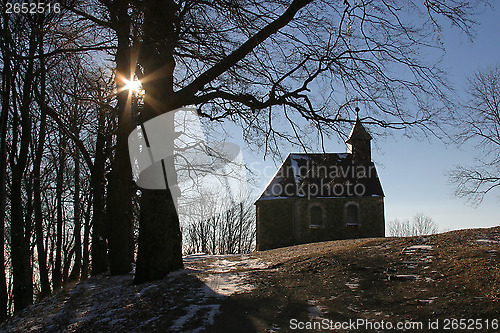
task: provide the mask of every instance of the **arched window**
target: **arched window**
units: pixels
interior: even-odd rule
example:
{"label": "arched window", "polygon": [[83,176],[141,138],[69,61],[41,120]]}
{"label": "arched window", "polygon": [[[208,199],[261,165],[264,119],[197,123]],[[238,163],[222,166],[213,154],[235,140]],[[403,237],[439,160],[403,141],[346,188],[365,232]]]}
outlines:
{"label": "arched window", "polygon": [[323,209],[319,206],[314,206],[310,207],[310,225],[313,226],[319,226],[323,225]]}
{"label": "arched window", "polygon": [[358,226],[358,208],[356,205],[352,204],[346,206],[346,225],[349,226]]}

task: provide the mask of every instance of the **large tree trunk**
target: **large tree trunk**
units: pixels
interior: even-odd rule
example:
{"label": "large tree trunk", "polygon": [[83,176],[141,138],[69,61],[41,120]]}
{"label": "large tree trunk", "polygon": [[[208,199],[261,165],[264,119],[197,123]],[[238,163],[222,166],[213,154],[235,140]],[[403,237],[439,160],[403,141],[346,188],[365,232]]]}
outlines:
{"label": "large tree trunk", "polygon": [[[25,224],[23,208],[22,185],[28,158],[30,141],[31,141],[31,123],[29,111],[31,99],[32,85],[34,81],[33,67],[34,55],[36,48],[36,37],[33,31],[30,36],[30,45],[28,63],[25,74],[20,110],[21,116],[21,126],[22,132],[19,153],[16,163],[15,158],[15,152],[17,149],[17,130],[13,132],[14,141],[12,145],[11,163],[12,175],[11,198],[11,257],[13,272],[13,286],[14,310],[17,312],[25,308],[33,302],[32,287],[32,273],[29,256],[27,256],[25,233]],[[15,109],[15,117],[14,126],[18,126],[18,113]]]}
{"label": "large tree trunk", "polygon": [[[105,209],[105,152],[104,153],[106,139],[104,134],[105,128],[105,115],[102,109],[98,117],[98,133],[96,141],[95,158],[93,168],[91,174],[91,188],[93,193],[92,200],[92,250],[92,276],[106,272],[108,264],[107,253],[107,247],[105,237],[104,225]],[[89,232],[90,226],[86,226],[85,233]]]}
{"label": "large tree trunk", "polygon": [[117,98],[118,122],[117,139],[115,155],[112,165],[112,170],[108,176],[109,186],[107,201],[107,225],[109,248],[109,257],[110,271],[111,275],[125,274],[131,271],[130,247],[134,244],[129,244],[132,213],[132,173],[128,155],[128,136],[132,130],[130,102],[128,100],[128,91],[123,89],[125,84],[124,79],[130,80],[131,71],[129,42],[130,32],[130,24],[127,12],[128,8],[125,4],[117,8],[111,8],[116,20],[115,25],[118,38],[118,46],[116,54],[116,84],[119,92]]}
{"label": "large tree trunk", "polygon": [[25,252],[24,256],[28,262],[29,268],[28,267],[29,272],[26,276],[26,284],[28,287],[28,292],[33,296],[33,271],[31,265],[33,252],[33,248],[31,246],[31,242],[33,226],[33,213],[34,209],[33,204],[33,183],[31,175],[25,175],[25,189],[27,198],[25,208],[25,221],[24,240],[24,244],[23,248]]}
{"label": "large tree trunk", "polygon": [[92,182],[93,198],[92,206],[93,210],[92,217],[92,249],[91,247],[92,257],[91,272],[93,276],[106,272],[108,267],[107,250],[107,246],[105,238],[104,225],[105,210],[104,185],[104,170],[99,168],[96,156],[96,163],[94,167],[95,172],[93,172],[91,182]]}
{"label": "large tree trunk", "polygon": [[62,244],[62,236],[64,224],[63,218],[63,190],[65,159],[65,139],[64,134],[61,134],[59,145],[59,157],[57,174],[56,189],[56,200],[57,204],[56,211],[56,217],[57,221],[56,228],[56,255],[54,267],[52,277],[53,275],[53,289],[56,290],[62,287],[62,253],[63,249]]}
{"label": "large tree trunk", "polygon": [[171,195],[169,191],[159,190],[142,190],[139,235],[139,244],[136,271],[134,282],[136,284],[144,282],[163,278],[168,273],[183,267],[181,251],[181,234],[179,226],[179,222]]}
{"label": "large tree trunk", "polygon": [[[4,231],[5,221],[6,195],[6,163],[7,155],[6,130],[8,118],[7,107],[6,109],[3,105],[0,118],[0,212],[1,210],[0,217],[0,322],[4,321],[7,317],[7,303],[8,299],[6,286],[5,267],[5,255],[4,251],[5,235],[5,229]],[[10,90],[4,90],[3,102],[5,103],[6,96]]]}
{"label": "large tree trunk", "polygon": [[[172,195],[167,185],[167,190],[142,190],[139,232],[139,242],[135,281],[136,284],[161,278],[170,272],[183,267],[182,256],[182,243],[179,222]],[[143,30],[144,34],[140,62],[144,70],[145,77],[161,70],[163,75],[154,80],[143,81],[143,86],[145,90],[145,104],[141,116],[141,121],[144,122],[160,114],[173,110],[176,106],[174,101],[173,86],[173,73],[175,66],[173,52],[176,41],[174,33],[174,24],[177,5],[172,1],[157,2],[148,0],[145,5]],[[174,160],[171,158],[162,162],[167,170],[174,173]],[[158,45],[157,40],[163,40],[161,46]],[[173,134],[173,123],[171,129]]]}
{"label": "large tree trunk", "polygon": [[[7,305],[8,299],[6,283],[5,268],[5,252],[4,254],[5,232],[6,188],[7,156],[7,132],[8,116],[10,99],[12,74],[10,64],[10,51],[8,43],[5,43],[5,38],[3,38],[4,43],[2,43],[3,62],[2,81],[2,106],[0,118],[0,322],[3,322],[7,317]],[[4,33],[8,33],[6,21],[4,19]]]}
{"label": "large tree trunk", "polygon": [[42,108],[41,124],[40,125],[37,151],[33,167],[34,171],[33,189],[34,203],[34,210],[36,243],[39,269],[40,276],[41,290],[39,297],[42,298],[50,294],[51,292],[48,274],[46,252],[45,253],[43,227],[42,204],[40,178],[40,170],[43,151],[43,147],[45,139],[46,115]]}
{"label": "large tree trunk", "polygon": [[[33,190],[35,229],[37,253],[40,279],[41,290],[38,296],[39,298],[43,298],[51,293],[50,285],[47,266],[47,257],[44,245],[43,222],[42,209],[41,186],[41,165],[44,149],[46,133],[46,122],[47,118],[45,101],[46,77],[44,57],[42,56],[40,59],[41,74],[40,72],[40,94],[38,103],[40,108],[41,116],[39,131],[34,163],[33,164]],[[43,55],[43,44],[40,40],[39,47],[39,53]]]}
{"label": "large tree trunk", "polygon": [[[68,281],[73,281],[80,278],[82,262],[81,225],[81,217],[80,190],[81,186],[80,181],[80,152],[75,143],[74,147],[75,151],[73,156],[74,164],[74,189],[73,206],[74,228],[74,248],[75,258],[73,267],[70,275]],[[71,126],[71,131],[75,138],[80,139],[80,130],[78,124],[78,109],[74,107],[73,112]],[[71,264],[71,258],[70,256],[69,264]]]}

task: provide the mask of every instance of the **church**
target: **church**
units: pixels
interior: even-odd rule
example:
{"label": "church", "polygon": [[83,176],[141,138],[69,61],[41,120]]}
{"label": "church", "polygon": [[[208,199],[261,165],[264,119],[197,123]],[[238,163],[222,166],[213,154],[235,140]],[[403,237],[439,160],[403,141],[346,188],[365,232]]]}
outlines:
{"label": "church", "polygon": [[299,244],[324,241],[356,238],[385,237],[384,193],[374,164],[371,160],[371,136],[357,117],[351,132],[346,142],[347,153],[290,153],[256,202],[256,250],[265,250]]}

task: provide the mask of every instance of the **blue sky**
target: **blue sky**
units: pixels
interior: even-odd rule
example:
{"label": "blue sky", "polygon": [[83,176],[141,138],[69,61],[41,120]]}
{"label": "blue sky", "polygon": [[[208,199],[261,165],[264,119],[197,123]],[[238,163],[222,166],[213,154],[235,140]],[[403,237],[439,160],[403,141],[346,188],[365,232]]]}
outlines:
{"label": "blue sky", "polygon": [[[436,139],[421,142],[395,135],[395,137],[377,141],[373,159],[379,166],[378,168],[386,196],[386,220],[409,218],[417,212],[421,212],[433,218],[442,230],[449,230],[474,227],[488,227],[500,224],[500,217],[498,213],[499,191],[493,192],[476,208],[466,204],[465,200],[453,197],[453,187],[449,183],[445,173],[460,164],[467,165],[474,165],[474,158],[477,154],[473,145],[460,148],[444,144]],[[476,20],[481,23],[476,29],[477,34],[472,44],[464,34],[454,29],[446,29],[443,34],[443,40],[446,51],[443,64],[449,75],[449,80],[454,83],[458,94],[463,95],[465,79],[478,69],[500,63],[500,33],[499,6],[494,10],[487,10]]]}
{"label": "blue sky", "polygon": [[[385,194],[386,221],[397,219],[409,219],[417,213],[422,213],[434,219],[441,231],[466,228],[495,226],[500,224],[500,217],[498,213],[499,191],[492,193],[477,207],[469,206],[465,200],[453,197],[453,186],[448,183],[446,172],[451,170],[457,165],[474,165],[475,150],[473,144],[459,148],[451,145],[447,145],[436,139],[415,140],[404,137],[398,132],[394,135],[384,138],[375,138],[372,149],[373,160],[376,164]],[[494,10],[489,9],[476,18],[481,23],[476,29],[477,36],[472,43],[461,31],[444,27],[442,38],[446,51],[442,65],[448,73],[449,81],[454,83],[459,95],[463,95],[463,88],[467,77],[480,68],[500,63],[500,5]],[[261,156],[244,148],[244,156],[248,165],[253,164],[252,170],[259,169],[262,175],[256,179],[258,192],[263,190],[276,168],[272,161],[264,161]],[[345,144],[329,141],[325,150],[335,152],[345,152]],[[266,172],[261,172],[266,168]]]}

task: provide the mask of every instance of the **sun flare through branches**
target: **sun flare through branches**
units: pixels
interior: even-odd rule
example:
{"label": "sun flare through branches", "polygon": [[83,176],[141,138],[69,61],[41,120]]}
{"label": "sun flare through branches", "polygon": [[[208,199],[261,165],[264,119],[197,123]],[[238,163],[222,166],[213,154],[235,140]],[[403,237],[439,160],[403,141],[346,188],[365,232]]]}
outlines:
{"label": "sun flare through branches", "polygon": [[131,92],[140,93],[142,90],[142,85],[140,81],[138,80],[130,80],[124,79],[125,84],[124,88],[125,90],[129,90]]}

